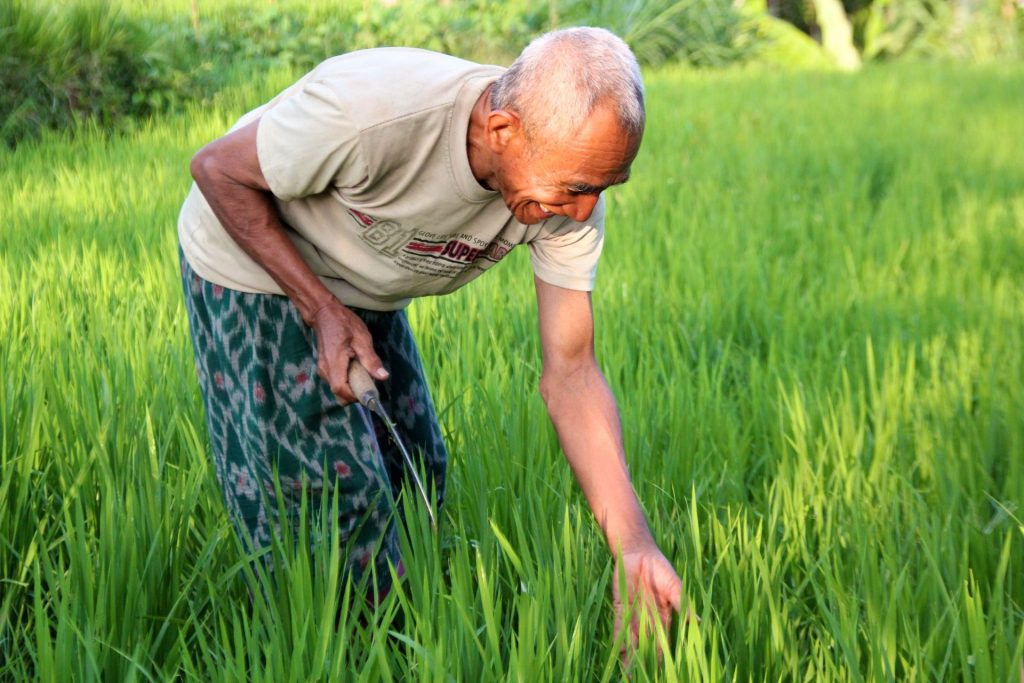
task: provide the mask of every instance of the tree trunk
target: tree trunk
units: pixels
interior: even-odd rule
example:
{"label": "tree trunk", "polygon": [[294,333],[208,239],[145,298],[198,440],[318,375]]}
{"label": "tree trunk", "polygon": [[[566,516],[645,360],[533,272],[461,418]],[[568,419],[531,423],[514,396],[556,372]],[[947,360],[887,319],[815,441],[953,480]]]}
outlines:
{"label": "tree trunk", "polygon": [[853,34],[852,27],[845,13],[841,0],[813,0],[813,4],[817,18],[817,22],[822,32],[822,43],[826,51],[834,57],[839,67],[845,70],[857,70],[861,65],[861,59],[853,43]]}
{"label": "tree trunk", "polygon": [[191,17],[194,34],[197,41],[200,39],[200,17],[198,0],[191,0]]}

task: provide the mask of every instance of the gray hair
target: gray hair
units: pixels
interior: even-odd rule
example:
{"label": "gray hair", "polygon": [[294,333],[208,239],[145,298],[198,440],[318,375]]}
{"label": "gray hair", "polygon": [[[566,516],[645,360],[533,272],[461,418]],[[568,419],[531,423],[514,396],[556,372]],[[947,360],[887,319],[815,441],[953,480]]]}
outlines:
{"label": "gray hair", "polygon": [[490,98],[492,109],[505,109],[520,116],[528,140],[553,140],[573,134],[599,105],[609,104],[616,108],[620,125],[628,136],[641,135],[645,124],[644,91],[639,66],[629,47],[619,38],[603,28],[578,27],[549,32],[533,40],[508,69],[493,85]]}

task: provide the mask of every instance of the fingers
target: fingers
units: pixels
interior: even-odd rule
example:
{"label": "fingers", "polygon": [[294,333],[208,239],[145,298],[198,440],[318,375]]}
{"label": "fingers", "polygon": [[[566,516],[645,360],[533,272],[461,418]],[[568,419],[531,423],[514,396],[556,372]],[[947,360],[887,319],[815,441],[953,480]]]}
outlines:
{"label": "fingers", "polygon": [[[623,626],[623,606],[620,604],[616,604],[614,610],[614,639],[618,639],[621,635]],[[621,648],[623,654],[627,648],[627,643],[623,642]]]}
{"label": "fingers", "polygon": [[373,349],[372,341],[368,333],[364,339],[353,340],[352,347],[354,354],[354,358],[358,360],[374,379],[379,380],[385,380],[389,377],[389,373],[383,366],[382,362]]}
{"label": "fingers", "polygon": [[349,371],[351,363],[358,360],[375,380],[386,380],[389,375],[373,348],[373,340],[365,324],[357,315],[339,302],[320,309],[312,326],[316,334],[317,348],[317,373],[327,383],[344,406],[359,401],[349,382]]}
{"label": "fingers", "polygon": [[333,394],[338,398],[342,405],[348,405],[358,401],[348,382],[348,370],[352,357],[346,354],[339,354],[329,355],[321,352],[318,361],[317,373],[330,387]]}
{"label": "fingers", "polygon": [[[371,351],[362,355],[352,352],[340,351],[330,359],[318,363],[318,373],[330,386],[332,391],[343,405],[359,402],[360,398],[352,380],[352,371],[354,363],[361,365],[369,375],[363,374],[363,386],[362,392],[372,387],[372,379],[387,379],[389,374],[383,367],[379,358]],[[367,364],[375,365],[376,370],[371,370]]]}
{"label": "fingers", "polygon": [[[639,553],[623,557],[616,565],[615,579],[620,579],[619,571],[625,575],[621,585],[617,581],[613,586],[613,595],[616,614],[616,638],[621,638],[621,629],[625,620],[629,619],[629,638],[622,638],[620,656],[623,665],[628,667],[632,655],[637,651],[640,642],[656,635],[654,642],[658,658],[661,658],[663,637],[657,636],[659,624],[667,635],[675,615],[681,612],[682,583],[673,568],[659,551]],[[695,617],[688,613],[685,618],[688,622]]]}
{"label": "fingers", "polygon": [[670,591],[668,601],[669,605],[674,612],[679,613],[681,610],[681,602],[682,586],[680,582],[674,589]]}
{"label": "fingers", "polygon": [[[629,609],[630,621],[628,631],[628,637],[622,640],[619,651],[619,656],[622,666],[628,671],[631,665],[633,656],[639,651],[641,640],[647,641],[656,631],[658,617],[656,612],[647,600],[636,600],[631,603]],[[620,605],[616,608],[615,629],[615,639],[620,638],[624,617],[624,607]],[[661,655],[659,642],[655,641],[659,660]]]}
{"label": "fingers", "polygon": [[667,632],[670,628],[675,611],[671,605],[663,604],[658,606],[657,612],[663,627]]}
{"label": "fingers", "polygon": [[615,617],[614,640],[618,642],[621,637],[621,643],[619,649],[619,657],[621,665],[628,670],[631,662],[631,655],[638,649],[639,643],[639,623],[635,614],[631,614],[631,620],[627,630],[626,637],[623,638],[624,616],[624,606],[620,603],[615,605]]}

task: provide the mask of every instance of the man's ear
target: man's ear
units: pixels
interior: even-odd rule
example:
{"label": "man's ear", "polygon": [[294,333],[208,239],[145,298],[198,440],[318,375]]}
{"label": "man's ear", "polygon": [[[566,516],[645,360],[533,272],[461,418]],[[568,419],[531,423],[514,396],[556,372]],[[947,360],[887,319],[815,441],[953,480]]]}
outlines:
{"label": "man's ear", "polygon": [[518,115],[507,110],[493,110],[488,114],[486,126],[486,138],[488,146],[493,153],[502,154],[518,137],[522,136],[522,123]]}

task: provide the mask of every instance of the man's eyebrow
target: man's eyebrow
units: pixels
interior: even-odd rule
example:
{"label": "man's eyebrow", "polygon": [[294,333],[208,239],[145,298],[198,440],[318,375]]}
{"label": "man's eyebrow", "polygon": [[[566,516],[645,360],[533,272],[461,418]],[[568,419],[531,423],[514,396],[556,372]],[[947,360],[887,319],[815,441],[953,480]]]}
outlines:
{"label": "man's eyebrow", "polygon": [[629,179],[629,172],[618,178],[613,182],[607,185],[602,186],[581,182],[570,183],[567,187],[569,191],[580,194],[599,194],[611,186],[624,183]]}

